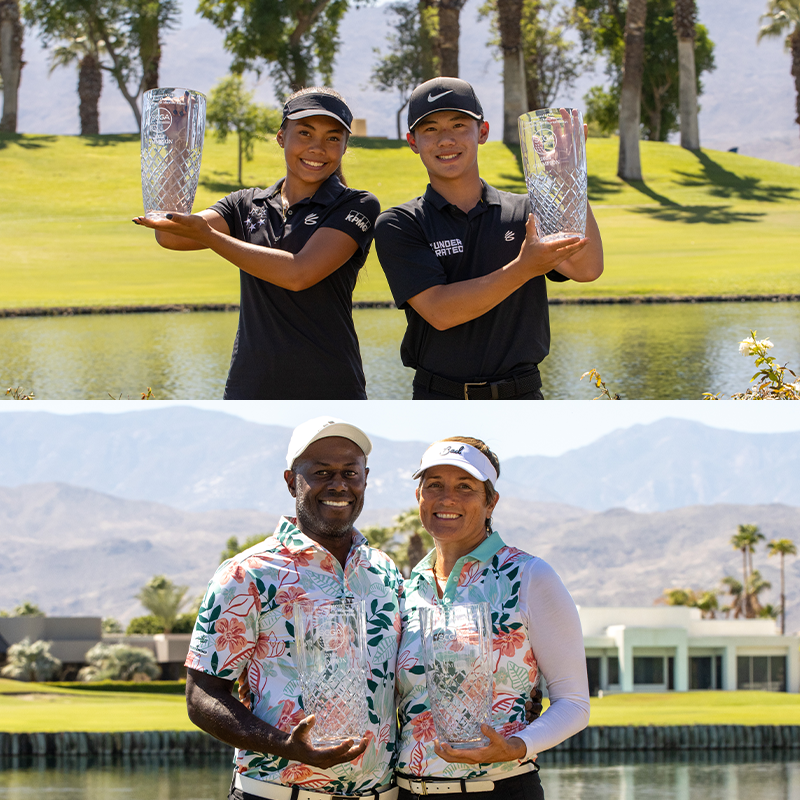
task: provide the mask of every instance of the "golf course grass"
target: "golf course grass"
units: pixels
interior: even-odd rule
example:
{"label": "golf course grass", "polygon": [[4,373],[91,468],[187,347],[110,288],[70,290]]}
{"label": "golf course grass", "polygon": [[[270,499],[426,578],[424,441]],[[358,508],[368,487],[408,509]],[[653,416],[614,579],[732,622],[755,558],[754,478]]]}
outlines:
{"label": "golf course grass", "polygon": [[[604,240],[606,271],[599,281],[588,284],[549,284],[554,297],[771,294],[797,293],[800,279],[800,168],[716,151],[689,152],[670,144],[641,142],[644,182],[627,184],[616,177],[617,139],[588,140],[589,194]],[[238,302],[238,271],[212,253],[171,253],[156,246],[151,232],[131,225],[130,218],[141,213],[138,135],[72,136],[0,134],[0,173],[4,189],[0,195],[0,309]],[[423,192],[427,181],[422,165],[403,141],[355,138],[345,158],[344,169],[349,185],[374,191],[385,209]],[[208,136],[195,209],[204,208],[238,187],[235,183],[235,136],[223,144]],[[481,175],[500,189],[525,192],[518,151],[493,141],[480,150]],[[245,164],[244,185],[269,186],[284,174],[283,154],[272,140],[257,143],[254,161]],[[356,288],[355,301],[386,301],[392,298],[373,250]]]}
{"label": "golf course grass", "polygon": [[[27,733],[64,731],[109,732],[141,730],[189,730],[193,728],[187,716],[180,683],[163,684],[158,687],[161,693],[148,693],[146,684],[127,685],[106,686],[107,691],[98,691],[88,687],[66,688],[61,685],[26,683],[0,679],[0,732]],[[601,699],[592,697],[590,725],[689,725],[693,724],[784,725],[798,724],[800,717],[800,696],[791,693],[745,692],[708,692],[608,695]]]}

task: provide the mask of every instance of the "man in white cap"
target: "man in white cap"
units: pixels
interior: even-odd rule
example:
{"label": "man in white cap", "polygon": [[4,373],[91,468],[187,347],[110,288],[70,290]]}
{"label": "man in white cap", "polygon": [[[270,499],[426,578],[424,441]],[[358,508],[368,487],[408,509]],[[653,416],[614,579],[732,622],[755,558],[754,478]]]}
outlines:
{"label": "man in white cap", "polygon": [[[368,470],[366,463],[372,446],[368,436],[354,425],[325,416],[308,421],[294,430],[289,444],[284,479],[295,502],[296,517],[283,517],[271,537],[222,564],[212,578],[200,609],[187,658],[187,706],[192,722],[236,749],[234,778],[229,797],[234,800],[258,797],[273,800],[330,800],[330,796],[380,795],[381,800],[394,800],[390,785],[395,747],[396,721],[394,700],[395,668],[400,622],[401,575],[389,557],[372,547],[353,526],[363,506]],[[346,596],[367,599],[367,657],[369,725],[362,739],[333,746],[313,746],[309,738],[314,722],[302,709],[295,658],[294,603],[310,604]],[[236,679],[240,687],[241,702],[231,694]]]}

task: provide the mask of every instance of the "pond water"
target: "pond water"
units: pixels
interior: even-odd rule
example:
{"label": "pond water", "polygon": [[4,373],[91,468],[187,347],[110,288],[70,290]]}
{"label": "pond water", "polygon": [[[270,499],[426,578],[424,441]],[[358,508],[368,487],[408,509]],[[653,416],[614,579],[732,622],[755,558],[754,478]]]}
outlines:
{"label": "pond water", "polygon": [[[711,752],[666,755],[653,753],[591,754],[552,762],[546,758],[540,773],[547,800],[754,800],[796,800],[800,795],[800,753],[790,752],[775,760],[749,752]],[[0,800],[110,800],[222,800],[226,799],[231,775],[230,758],[216,756],[180,758],[174,756],[83,758],[54,757],[0,758]]]}
{"label": "pond water", "polygon": [[[704,391],[727,394],[745,390],[754,372],[753,361],[738,354],[738,342],[755,329],[760,339],[768,336],[775,345],[772,355],[798,372],[800,365],[800,302],[551,306],[552,347],[550,355],[541,366],[547,399],[591,399],[599,392],[579,376],[592,368],[598,369],[610,390],[627,399],[700,399]],[[80,399],[137,398],[150,386],[157,399],[221,399],[238,318],[236,312],[198,312],[0,319],[0,386],[19,387],[41,399]],[[362,351],[370,399],[410,399],[413,373],[399,362],[399,344],[406,326],[404,312],[386,309],[358,309],[354,314]]]}

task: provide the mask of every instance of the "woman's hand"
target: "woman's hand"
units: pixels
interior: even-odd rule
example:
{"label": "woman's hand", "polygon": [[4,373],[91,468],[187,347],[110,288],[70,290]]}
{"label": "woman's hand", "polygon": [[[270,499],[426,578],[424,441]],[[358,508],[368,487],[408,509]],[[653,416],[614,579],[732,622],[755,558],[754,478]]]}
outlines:
{"label": "woman's hand", "polygon": [[207,246],[209,238],[212,232],[212,228],[204,217],[197,214],[182,214],[176,212],[167,214],[167,218],[152,219],[144,216],[136,217],[132,220],[135,224],[155,230],[157,234],[162,233],[183,237]]}
{"label": "woman's hand", "polygon": [[527,747],[521,738],[514,736],[507,739],[495,731],[491,726],[485,724],[480,727],[482,732],[489,740],[489,744],[483,747],[464,749],[455,749],[446,743],[440,743],[437,738],[434,742],[434,749],[437,755],[448,762],[455,763],[477,764],[482,763],[496,763],[523,759],[527,754]]}

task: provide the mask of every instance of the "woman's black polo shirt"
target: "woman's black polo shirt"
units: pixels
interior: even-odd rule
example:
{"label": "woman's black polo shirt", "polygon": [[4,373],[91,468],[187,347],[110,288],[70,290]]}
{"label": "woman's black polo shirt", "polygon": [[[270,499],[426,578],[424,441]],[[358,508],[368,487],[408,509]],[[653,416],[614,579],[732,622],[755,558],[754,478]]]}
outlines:
{"label": "woman's black polo shirt", "polygon": [[[476,278],[493,272],[515,259],[525,238],[525,225],[530,209],[529,197],[500,191],[484,183],[482,200],[467,214],[450,204],[429,185],[425,195],[381,213],[376,226],[376,249],[397,306],[405,309],[408,328],[400,347],[404,366],[422,369],[457,382],[494,380],[528,372],[548,354],[550,341],[549,319],[545,276],[534,277],[490,311],[475,319],[441,332],[427,322],[408,304],[408,300],[428,288]],[[558,273],[550,272],[547,277],[553,280],[567,280]]]}
{"label": "woman's black polo shirt", "polygon": [[358,273],[365,261],[374,232],[374,224],[381,207],[375,195],[346,187],[333,175],[314,194],[289,208],[284,219],[280,191],[283,179],[268,189],[247,189],[233,193],[210,207],[224,218],[233,237],[250,243],[298,254],[316,230],[326,227],[342,231],[355,240],[359,248],[351,259],[313,287],[297,292],[276,286],[240,270],[241,303],[239,321],[224,399],[366,399],[365,381],[352,314],[352,295]]}

